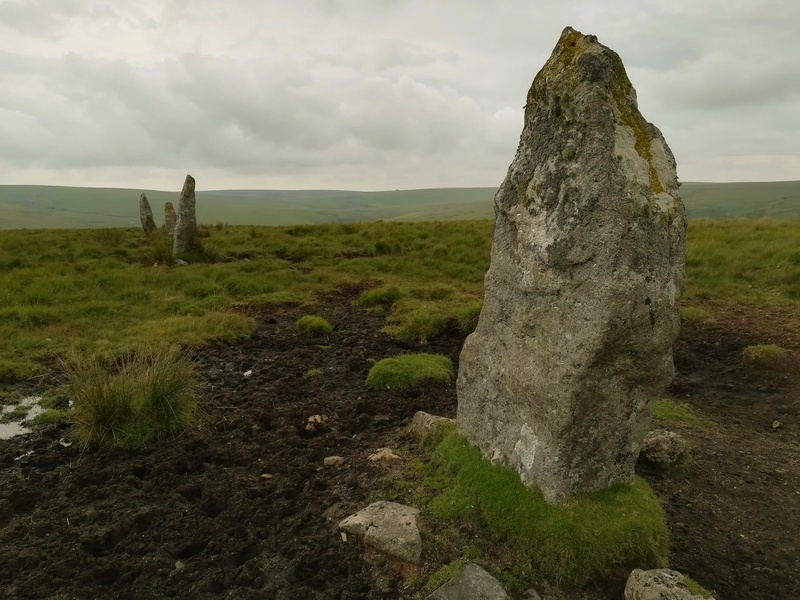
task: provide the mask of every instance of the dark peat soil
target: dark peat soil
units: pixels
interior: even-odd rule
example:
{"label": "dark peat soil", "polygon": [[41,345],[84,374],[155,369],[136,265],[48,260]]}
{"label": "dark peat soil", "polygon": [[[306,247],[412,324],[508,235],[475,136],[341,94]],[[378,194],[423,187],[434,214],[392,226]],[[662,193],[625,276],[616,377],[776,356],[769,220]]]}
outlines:
{"label": "dark peat soil", "polygon": [[[65,448],[65,425],[0,443],[0,598],[139,599],[160,598],[361,599],[410,597],[400,580],[376,580],[353,543],[343,543],[335,529],[337,521],[367,504],[383,471],[366,457],[390,442],[418,410],[454,417],[456,402],[454,386],[434,386],[415,392],[369,391],[364,384],[370,361],[413,349],[379,333],[384,319],[352,308],[353,290],[323,299],[313,310],[334,324],[333,334],[313,339],[298,333],[293,323],[309,309],[284,308],[254,313],[259,323],[253,338],[234,346],[210,346],[197,354],[204,390],[204,424],[174,439],[163,440],[142,451],[80,449],[76,443]],[[689,470],[667,479],[648,477],[663,504],[672,534],[672,565],[727,599],[798,599],[798,540],[800,536],[800,460],[796,371],[754,373],[741,367],[741,350],[749,343],[767,343],[763,332],[800,324],[789,317],[754,315],[764,327],[749,327],[749,319],[734,314],[711,325],[685,327],[675,352],[678,375],[670,392],[715,424],[705,427],[674,425],[694,446]],[[464,334],[452,330],[424,347],[424,351],[449,355],[456,365]],[[343,466],[325,466],[322,459],[335,454],[345,459]],[[305,428],[312,414],[326,417],[313,432]],[[310,369],[324,369],[322,376],[304,377]],[[783,340],[797,351],[796,337]],[[586,598],[603,598],[590,591]]]}

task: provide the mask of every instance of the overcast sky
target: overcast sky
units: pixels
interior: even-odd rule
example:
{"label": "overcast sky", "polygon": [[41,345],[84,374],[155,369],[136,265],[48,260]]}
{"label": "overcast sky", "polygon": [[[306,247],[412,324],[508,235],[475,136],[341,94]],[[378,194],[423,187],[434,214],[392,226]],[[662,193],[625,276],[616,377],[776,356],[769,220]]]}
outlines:
{"label": "overcast sky", "polygon": [[682,181],[800,180],[800,0],[294,0],[0,0],[0,184],[17,183],[179,189],[187,171],[197,178],[198,188],[377,189],[499,185],[517,148],[527,90],[566,25],[593,35],[620,54],[637,91],[641,113],[662,130],[678,161]]}

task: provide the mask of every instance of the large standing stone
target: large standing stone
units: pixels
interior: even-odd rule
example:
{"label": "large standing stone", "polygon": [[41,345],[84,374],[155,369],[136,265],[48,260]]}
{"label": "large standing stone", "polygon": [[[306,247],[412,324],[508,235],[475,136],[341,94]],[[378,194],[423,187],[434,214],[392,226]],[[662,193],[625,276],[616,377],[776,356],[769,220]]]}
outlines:
{"label": "large standing stone", "polygon": [[145,193],[143,192],[140,196],[139,208],[140,210],[140,219],[143,230],[149,236],[153,234],[157,229],[149,202]]}
{"label": "large standing stone", "polygon": [[177,254],[188,251],[195,243],[197,234],[196,216],[195,181],[191,175],[187,175],[181,192],[174,234],[173,253]]}
{"label": "large standing stone", "polygon": [[175,228],[177,219],[177,215],[174,209],[172,202],[165,202],[165,229],[166,233],[170,235],[174,235]]}
{"label": "large standing stone", "polygon": [[631,479],[641,443],[650,423],[652,403],[674,376],[671,348],[679,327],[678,305],[684,278],[685,217],[678,189],[675,160],[660,132],[639,114],[635,93],[617,53],[568,27],[528,93],[523,130],[517,153],[495,198],[495,220],[490,267],[485,279],[485,302],[476,330],[465,343],[459,364],[457,427],[488,459],[514,467],[525,484],[538,486],[552,503]]}

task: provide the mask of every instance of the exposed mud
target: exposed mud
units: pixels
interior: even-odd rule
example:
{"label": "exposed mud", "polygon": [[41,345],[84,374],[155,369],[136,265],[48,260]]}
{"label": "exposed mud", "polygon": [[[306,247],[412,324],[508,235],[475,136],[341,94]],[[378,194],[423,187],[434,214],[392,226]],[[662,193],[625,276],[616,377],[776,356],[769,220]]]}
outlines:
{"label": "exposed mud", "polygon": [[[401,581],[376,584],[354,545],[343,543],[335,530],[336,520],[364,506],[381,471],[365,459],[411,419],[417,409],[454,417],[456,402],[454,386],[434,386],[418,392],[368,391],[364,384],[370,361],[410,349],[380,333],[383,318],[351,308],[352,293],[325,299],[313,312],[326,317],[336,329],[320,339],[298,333],[293,322],[308,310],[288,308],[255,314],[259,323],[253,338],[239,345],[205,348],[198,356],[205,388],[205,424],[173,440],[162,441],[143,451],[87,450],[59,443],[66,433],[64,426],[0,443],[0,598],[46,598],[58,594],[80,599],[201,598],[352,599],[408,597]],[[741,348],[750,343],[766,343],[759,327],[747,328],[747,320],[720,318],[715,325],[686,326],[676,350],[677,378],[671,392],[715,424],[708,427],[674,425],[694,446],[691,469],[670,479],[650,479],[665,507],[673,539],[672,564],[728,599],[785,599],[799,597],[798,565],[800,530],[800,453],[798,449],[798,375],[793,372],[751,372],[741,366]],[[425,351],[447,354],[456,362],[464,336],[454,329],[425,347]],[[325,425],[309,432],[305,426],[311,415],[325,415]],[[343,466],[324,466],[323,459],[332,454],[345,458]],[[794,324],[788,316],[784,323],[771,320],[768,330]],[[321,376],[305,377],[310,369],[323,369]]]}

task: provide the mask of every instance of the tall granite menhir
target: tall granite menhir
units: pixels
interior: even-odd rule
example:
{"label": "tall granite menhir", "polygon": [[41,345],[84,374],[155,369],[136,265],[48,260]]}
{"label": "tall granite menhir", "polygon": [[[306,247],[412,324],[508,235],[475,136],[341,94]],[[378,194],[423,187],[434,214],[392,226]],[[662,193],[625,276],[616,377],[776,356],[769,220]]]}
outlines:
{"label": "tall granite menhir", "polygon": [[173,253],[177,254],[185,252],[193,246],[196,240],[197,233],[196,216],[195,181],[192,176],[187,174],[179,200],[177,218],[174,229]]}
{"label": "tall granite menhir", "polygon": [[671,348],[679,330],[679,301],[684,281],[685,215],[678,188],[675,160],[660,131],[639,114],[635,93],[619,56],[592,37],[567,28],[528,92],[522,135],[517,153],[495,198],[495,220],[490,267],[485,279],[485,303],[475,332],[467,338],[461,354],[458,382],[457,429],[493,461],[515,468],[526,485],[539,487],[550,503],[630,480],[652,413],[652,405],[674,376]]}

